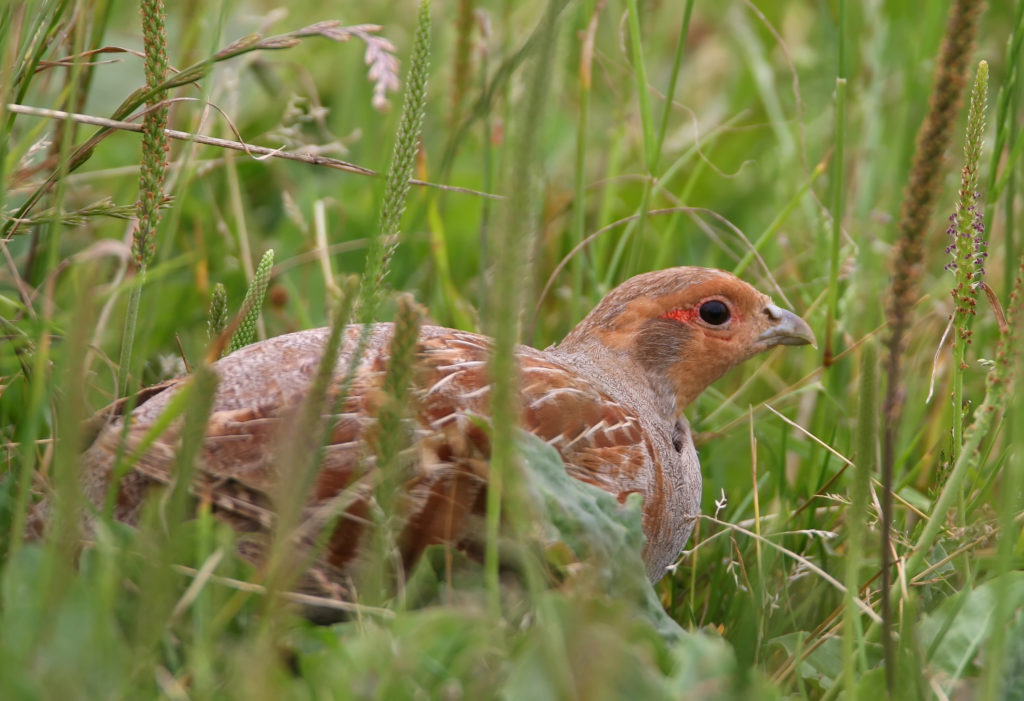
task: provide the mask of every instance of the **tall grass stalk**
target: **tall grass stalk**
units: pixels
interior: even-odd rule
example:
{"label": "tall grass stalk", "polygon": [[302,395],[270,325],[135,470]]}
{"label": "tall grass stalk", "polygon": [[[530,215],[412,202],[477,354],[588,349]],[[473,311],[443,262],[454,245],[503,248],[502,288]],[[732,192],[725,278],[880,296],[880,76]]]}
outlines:
{"label": "tall grass stalk", "polygon": [[664,102],[665,102],[658,128],[655,149],[655,158],[660,159],[671,116],[673,111],[678,79],[682,65],[689,32],[694,4],[694,0],[686,0],[683,10],[683,15],[677,40]]}
{"label": "tall grass stalk", "polygon": [[886,294],[888,331],[886,342],[886,390],[881,411],[885,417],[881,471],[882,488],[881,569],[881,605],[884,624],[882,633],[885,652],[887,684],[890,694],[895,688],[896,662],[892,640],[891,599],[891,546],[892,498],[896,444],[905,383],[902,374],[902,360],[918,290],[925,239],[941,183],[946,149],[951,138],[973,48],[982,1],[976,0],[955,0],[951,5],[942,44],[936,65],[928,111],[917,135],[909,179],[901,205],[890,287]]}
{"label": "tall grass stalk", "polygon": [[[17,102],[21,102],[30,89],[34,77],[41,61],[53,44],[55,37],[61,30],[61,22],[72,0],[48,0],[31,8],[20,7],[10,4],[5,7],[3,37],[12,39],[11,45],[17,51],[16,68],[6,76],[10,79],[9,92],[5,92],[5,97]],[[10,130],[13,124],[14,115],[6,115],[6,129]],[[34,9],[36,13],[29,15],[26,9]],[[78,90],[78,85],[72,85],[72,90]],[[25,39],[19,46],[18,39]]]}
{"label": "tall grass stalk", "polygon": [[961,448],[939,496],[933,505],[930,517],[914,545],[914,549],[905,566],[909,577],[913,577],[924,568],[929,551],[936,541],[945,524],[945,517],[952,505],[959,499],[968,474],[977,467],[979,456],[978,448],[982,440],[995,428],[993,422],[998,421],[1006,406],[1013,380],[1019,352],[1015,340],[1019,338],[1016,328],[1020,323],[1020,299],[1024,285],[1019,276],[1014,289],[1015,306],[1009,310],[1007,317],[1007,330],[1000,339],[996,359],[987,377],[985,397],[974,412],[972,421],[965,432]]}
{"label": "tall grass stalk", "polygon": [[[431,51],[431,17],[429,0],[421,0],[417,16],[416,29],[402,111],[381,204],[380,229],[371,242],[359,291],[357,314],[364,325],[345,375],[339,401],[345,396],[369,338],[370,329],[386,290],[385,283],[392,259],[398,247],[402,216],[405,210],[424,122]],[[368,571],[366,583],[380,592],[389,591],[385,568],[393,550],[390,520],[395,502],[389,492],[404,481],[397,462],[398,450],[406,444],[399,431],[405,389],[399,390],[396,383],[410,380],[421,316],[410,302],[402,302],[400,306],[391,348],[393,353],[387,389],[391,400],[380,417],[381,441],[376,450],[382,477],[374,496],[381,511],[376,538],[377,564]]]}
{"label": "tall grass stalk", "polygon": [[[74,321],[64,345],[56,357],[58,371],[61,375],[60,390],[51,399],[57,408],[57,417],[60,433],[53,456],[53,478],[56,496],[53,546],[57,547],[56,558],[62,561],[57,567],[63,568],[70,565],[76,545],[78,526],[83,514],[82,494],[78,484],[78,474],[75,468],[83,431],[82,423],[86,415],[85,389],[77,379],[83,376],[86,345],[93,319],[89,312],[83,311]],[[84,273],[78,283],[83,294],[87,294],[94,289],[93,270]],[[55,572],[55,580],[46,583],[57,591],[64,588]]]}
{"label": "tall grass stalk", "polygon": [[[1013,272],[1013,261],[1017,256],[1018,247],[1015,197],[1009,196],[1004,199],[1004,289],[1012,288]],[[1012,154],[1017,144],[1017,120],[1007,118],[1006,128],[1009,133],[1007,140],[1007,149]],[[1017,191],[1016,186],[1018,179],[1017,173],[1019,169],[1018,164],[1011,162],[1008,169],[1007,178],[1007,191],[1013,193]],[[1015,81],[1012,85],[1012,94],[1010,100],[1012,114],[1018,114],[1020,87]],[[1018,25],[1019,34],[1024,35],[1024,23]],[[994,152],[993,163],[998,162],[998,152]],[[1024,9],[1024,1],[1018,6]]]}
{"label": "tall grass stalk", "polygon": [[456,23],[456,40],[453,61],[453,77],[451,83],[451,108],[449,120],[450,125],[454,126],[461,121],[464,103],[468,89],[471,83],[471,52],[475,22],[474,12],[476,4],[475,0],[459,0]]}
{"label": "tall grass stalk", "polygon": [[887,313],[890,331],[887,343],[887,371],[888,379],[884,409],[888,417],[882,470],[891,469],[895,425],[900,409],[899,403],[901,358],[912,310],[918,293],[918,281],[923,253],[923,238],[929,224],[938,192],[945,154],[952,132],[966,77],[967,66],[973,49],[978,17],[982,3],[977,0],[955,0],[951,6],[946,32],[937,62],[928,114],[918,133],[910,178],[901,207],[891,286],[887,296]]}
{"label": "tall grass stalk", "polygon": [[[657,175],[658,163],[657,142],[658,138],[650,98],[650,85],[648,80],[639,13],[636,0],[626,0],[627,15],[626,19],[629,35],[630,56],[638,101],[643,154],[646,173],[637,210],[638,217],[626,227],[618,242],[616,253],[609,271],[610,276],[618,274],[619,262],[623,253],[628,251],[626,271],[630,275],[637,272],[637,263],[643,245],[648,213],[650,206],[653,182]],[[610,284],[612,278],[608,277],[605,284]],[[666,104],[666,110],[672,106]]]}
{"label": "tall grass stalk", "polygon": [[169,582],[174,565],[190,555],[187,541],[181,538],[186,522],[191,516],[194,483],[193,478],[204,447],[204,438],[219,378],[206,362],[201,362],[190,377],[190,391],[185,402],[183,425],[181,429],[181,448],[177,454],[173,470],[174,480],[165,498],[149,502],[144,512],[137,542],[141,555],[147,562],[140,575],[140,607],[149,613],[136,619],[134,632],[138,649],[147,658],[155,659],[166,632],[168,618],[173,612],[179,593]]}
{"label": "tall grass stalk", "polygon": [[955,305],[952,322],[954,331],[953,349],[954,363],[952,369],[953,397],[953,460],[963,440],[963,376],[968,367],[966,360],[968,348],[971,344],[973,318],[976,314],[978,287],[984,275],[983,262],[986,257],[982,205],[978,190],[978,176],[985,123],[988,81],[988,63],[982,60],[978,68],[971,95],[960,187],[956,210],[949,231],[954,239],[947,249],[955,260],[948,266],[954,270],[956,282],[952,294]]}
{"label": "tall grass stalk", "polygon": [[[402,436],[402,421],[409,405],[418,338],[425,311],[407,294],[398,299],[394,331],[389,350],[389,365],[384,382],[385,402],[379,414],[381,439],[378,448],[378,464],[385,476],[391,480],[392,491],[396,491],[405,476],[402,472],[395,472],[399,451],[409,443],[411,436]],[[389,499],[393,495],[389,494],[384,497]]]}
{"label": "tall grass stalk", "polygon": [[[282,604],[277,595],[291,587],[295,577],[316,553],[295,552],[294,539],[301,520],[301,514],[323,455],[323,449],[330,430],[321,417],[332,414],[331,405],[343,401],[349,379],[340,389],[341,396],[337,399],[330,397],[330,392],[340,390],[332,384],[344,330],[353,314],[357,298],[354,284],[344,283],[340,286],[341,294],[333,301],[328,336],[309,389],[287,430],[281,432],[281,440],[276,448],[278,459],[291,468],[279,486],[280,491],[274,537],[267,558],[267,591],[266,608],[274,614],[262,628],[263,635],[269,635],[279,621]],[[236,597],[236,606],[240,606],[244,598],[240,593]]]}
{"label": "tall grass stalk", "polygon": [[378,591],[389,592],[406,573],[391,571],[397,544],[395,523],[402,507],[399,496],[403,487],[414,475],[409,454],[401,455],[413,444],[412,428],[405,422],[412,398],[411,388],[418,346],[419,334],[424,312],[408,294],[398,298],[393,335],[389,344],[388,365],[384,381],[382,403],[377,415],[378,433],[373,448],[380,477],[374,488],[374,501],[382,516],[373,533],[375,543],[370,547],[375,560],[370,566],[368,575],[360,586],[360,590]]}
{"label": "tall grass stalk", "polygon": [[[52,371],[64,387],[60,395],[49,398],[56,407],[62,433],[53,455],[55,459],[50,465],[55,489],[54,519],[50,527],[52,535],[47,544],[42,562],[39,597],[44,608],[57,609],[67,594],[70,583],[74,577],[74,558],[78,542],[77,533],[84,509],[82,496],[74,466],[81,435],[81,423],[84,416],[84,389],[77,380],[82,370],[86,340],[92,318],[89,313],[84,312],[75,319],[67,339],[67,346],[56,350],[51,357],[48,353],[41,354],[54,360]],[[48,622],[40,627],[25,643],[29,649],[43,647],[54,630],[55,622]],[[10,558],[16,556],[21,545],[20,531],[11,544]],[[88,275],[80,281],[82,293],[90,290],[92,281]],[[21,511],[15,513],[15,526],[23,525],[17,518]],[[42,407],[30,407],[42,413]]]}
{"label": "tall grass stalk", "polygon": [[[279,520],[272,552],[268,591],[275,594],[285,591],[292,583],[296,572],[300,572],[317,553],[290,553],[292,540],[298,536],[301,510],[323,454],[322,448],[329,431],[321,423],[320,416],[333,414],[328,405],[338,406],[344,401],[369,337],[370,325],[385,294],[385,283],[390,263],[398,244],[402,214],[405,208],[423,121],[430,53],[430,3],[425,0],[420,3],[402,114],[387,177],[381,206],[380,227],[371,239],[364,273],[357,293],[349,289],[335,303],[328,340],[310,393],[305,400],[293,439],[284,441],[279,453],[283,459],[296,464],[298,474],[286,485],[282,499],[287,508]],[[354,311],[365,324],[350,362],[339,382],[331,382],[343,331]],[[269,623],[279,620],[275,614],[262,629],[264,636],[273,636],[278,627]],[[409,333],[415,336],[417,326],[404,325],[400,341],[407,342]],[[273,611],[280,613],[277,597],[272,597]],[[296,561],[295,554],[302,554],[301,562]],[[326,527],[320,539],[331,531]],[[391,465],[383,464],[381,469],[389,469]]]}
{"label": "tall grass stalk", "polygon": [[[57,311],[54,298],[55,289],[52,280],[42,286],[38,317],[31,298],[26,299],[26,312],[38,322],[30,373],[25,378],[28,385],[26,412],[23,418],[14,428],[20,458],[12,521],[11,555],[16,554],[21,545],[27,517],[33,468],[47,470],[49,465],[37,455],[35,441],[46,434],[47,404],[54,402],[51,364],[54,359],[52,329]],[[53,270],[58,264],[62,230],[61,214],[64,208],[67,187],[62,176],[57,182],[52,194],[52,216],[42,224],[33,239],[27,265],[29,278],[35,277],[32,262],[42,259],[42,270]],[[31,50],[23,57],[19,72],[14,81],[20,95],[28,90],[32,73],[46,51],[45,40],[54,32],[58,31],[61,6],[51,3],[40,8],[30,41]],[[72,144],[73,132],[69,125],[62,125],[57,136],[58,174],[68,175],[64,165]],[[83,70],[82,61],[76,60],[71,64],[63,96],[68,104],[73,104],[78,97],[80,86],[78,80]],[[76,24],[71,33],[72,45],[81,49],[85,32],[82,24]],[[23,370],[30,364],[22,359]],[[7,129],[12,127],[8,120]]]}
{"label": "tall grass stalk", "polygon": [[1002,364],[1007,378],[1001,389],[1005,398],[1005,420],[1004,432],[1014,436],[1008,447],[1011,454],[999,476],[998,531],[994,567],[995,572],[991,634],[991,638],[985,652],[988,663],[985,670],[982,699],[989,701],[999,698],[1013,698],[1005,687],[1007,680],[1006,673],[1020,673],[1012,667],[1020,662],[1007,655],[1007,650],[1013,655],[1013,644],[1019,647],[1020,641],[1008,640],[1008,627],[1012,627],[1014,616],[1011,603],[1011,574],[1014,570],[1015,557],[1020,531],[1017,521],[1020,510],[1020,495],[1024,489],[1024,461],[1020,457],[1024,452],[1021,427],[1024,422],[1024,402],[1019,391],[1014,391],[1014,383],[1019,380],[1022,356],[1019,349],[1022,302],[1024,298],[1024,255],[1017,262],[1017,271],[1008,304],[1008,322],[1013,324],[1001,340],[996,362]]}
{"label": "tall grass stalk", "polygon": [[[588,0],[584,5],[582,16],[587,19],[586,28],[582,31],[580,39],[580,59],[578,72],[579,84],[579,113],[576,128],[576,157],[574,177],[574,239],[576,245],[581,245],[587,235],[586,197],[587,179],[586,167],[587,163],[587,153],[590,146],[588,138],[588,119],[594,57],[594,45],[601,9],[605,6],[603,2],[596,6],[594,0]],[[576,319],[582,318],[583,312],[581,306],[583,294],[584,270],[589,257],[585,250],[577,254],[572,263],[572,300],[571,318]]]}
{"label": "tall grass stalk", "polygon": [[161,217],[160,211],[164,197],[163,185],[166,172],[166,155],[170,145],[165,133],[168,117],[168,109],[164,102],[167,92],[154,89],[165,80],[169,65],[166,46],[166,18],[162,0],[143,0],[141,6],[146,84],[151,93],[146,102],[147,108],[143,118],[142,154],[137,208],[137,224],[133,236],[132,249],[141,283],[130,290],[126,314],[118,371],[118,388],[123,397],[130,394],[128,382],[133,360],[132,350],[134,345],[140,301],[146,273],[154,257],[156,230]]}
{"label": "tall grass stalk", "polygon": [[[257,324],[266,294],[274,259],[274,249],[269,249],[262,257],[253,275],[239,312],[242,316],[238,327],[232,336],[227,352],[230,353],[254,342],[256,338]],[[216,296],[211,304],[211,329],[214,324],[213,320],[214,312],[213,305],[216,301]]]}
{"label": "tall grass stalk", "polygon": [[[657,151],[657,142],[658,136],[654,126],[653,114],[649,94],[650,90],[643,50],[643,44],[639,13],[636,0],[626,0],[627,17],[630,45],[630,55],[635,81],[640,114],[641,131],[644,161],[651,176],[657,167],[658,156]],[[667,103],[666,110],[671,107]]]}
{"label": "tall grass stalk", "polygon": [[[397,248],[402,215],[405,210],[424,118],[430,58],[431,21],[429,0],[421,0],[417,15],[416,29],[404,95],[403,107],[381,202],[380,225],[370,241],[365,267],[352,308],[352,295],[337,303],[337,314],[332,317],[331,330],[312,390],[303,405],[303,414],[309,419],[299,425],[317,427],[326,402],[328,386],[333,391],[332,404],[337,407],[345,400],[368,341],[373,321],[386,290],[385,285],[391,260]],[[290,585],[295,569],[294,559],[288,552],[294,528],[299,526],[301,509],[315,474],[322,452],[318,449],[299,451],[292,458],[299,467],[299,478],[291,481],[283,499],[288,508],[287,517],[281,517],[274,545],[272,591],[280,593]],[[364,326],[340,382],[331,382],[343,329],[353,311]],[[322,428],[313,428],[313,435],[299,439],[308,445],[321,447],[328,433]],[[285,447],[283,457],[293,452]]]}
{"label": "tall grass stalk", "polygon": [[406,206],[424,119],[430,63],[430,47],[431,25],[429,0],[421,0],[417,16],[416,31],[404,97],[402,114],[386,179],[381,208],[379,232],[372,240],[367,255],[367,261],[359,296],[359,316],[364,323],[372,321],[383,297],[390,264],[398,245],[398,235],[401,230],[401,219]]}
{"label": "tall grass stalk", "polygon": [[[0,76],[0,94],[4,98],[0,108],[0,117],[5,137],[0,144],[0,182],[7,183],[11,177],[8,160],[11,143],[10,138],[14,117],[7,108],[8,103],[20,101],[29,87],[38,65],[48,47],[47,34],[57,29],[61,13],[58,2],[52,0],[36,5],[36,13],[32,18],[26,17],[25,8],[18,8],[12,3],[6,4],[0,11],[0,47],[4,70]],[[21,36],[28,37],[25,44],[18,44]],[[6,200],[7,190],[5,186],[3,196]],[[69,0],[62,0],[65,6]]]}
{"label": "tall grass stalk", "polygon": [[856,462],[851,477],[850,506],[846,515],[848,535],[845,563],[845,607],[843,623],[843,655],[846,698],[852,701],[857,699],[857,680],[866,670],[865,644],[860,614],[854,600],[860,590],[860,579],[865,560],[865,536],[869,513],[871,478],[875,471],[878,442],[878,412],[877,355],[876,343],[870,339],[865,343],[861,352],[857,431]]}
{"label": "tall grass stalk", "polygon": [[839,272],[845,198],[845,161],[847,72],[846,61],[847,8],[845,0],[840,0],[838,7],[837,33],[839,38],[837,46],[837,76],[835,84],[835,134],[830,187],[830,197],[831,243],[830,247],[825,338],[823,352],[823,362],[826,367],[831,364],[835,353],[834,340],[839,292]]}
{"label": "tall grass stalk", "polygon": [[[515,357],[515,347],[519,340],[525,290],[530,288],[528,252],[532,251],[538,225],[535,193],[537,186],[533,173],[538,157],[537,134],[542,123],[560,16],[568,0],[548,0],[538,31],[538,44],[526,77],[526,90],[521,109],[522,118],[511,138],[514,148],[505,179],[508,197],[504,203],[493,238],[494,274],[488,290],[486,326],[494,338],[494,349],[490,364],[490,375],[493,379],[491,398],[491,455],[486,504],[484,572],[489,609],[494,616],[500,615],[499,532],[503,520],[503,501],[520,494],[516,479],[517,462],[516,431],[518,413],[518,374]],[[513,508],[504,515],[513,527],[518,516]]]}
{"label": "tall grass stalk", "polygon": [[211,341],[222,334],[228,323],[227,306],[228,305],[226,288],[223,284],[218,282],[214,286],[211,292],[210,303],[207,316],[207,337]]}
{"label": "tall grass stalk", "polygon": [[[1013,157],[1018,115],[1016,105],[1019,93],[1019,80],[1020,62],[1024,52],[1024,2],[1016,2],[1013,24],[1006,48],[1006,77],[998,87],[994,123],[996,129],[988,175],[985,185],[985,222],[986,230],[992,231],[995,206],[1001,191],[1000,180],[1007,184],[1016,171],[1016,163]],[[1004,289],[1009,290],[1016,272],[1016,259],[1012,232],[1015,223],[1010,216],[1004,223],[1006,230],[1006,257],[1004,265]],[[1000,179],[1000,169],[1004,148],[1009,156]],[[1008,203],[1014,198],[1007,198]]]}

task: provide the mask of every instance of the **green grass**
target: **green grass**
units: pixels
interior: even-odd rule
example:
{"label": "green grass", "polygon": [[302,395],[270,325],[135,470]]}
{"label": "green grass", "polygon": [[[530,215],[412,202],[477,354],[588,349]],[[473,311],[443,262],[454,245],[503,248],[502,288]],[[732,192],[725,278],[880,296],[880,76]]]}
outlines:
{"label": "green grass", "polygon": [[[1005,337],[985,296],[979,294],[960,370],[948,344],[932,363],[954,304],[944,230],[957,205],[969,89],[980,59],[989,63],[989,108],[975,175],[989,241],[985,281],[1006,308],[1020,265],[1020,80],[1024,1],[993,3],[982,13],[947,151],[909,298],[897,390],[900,419],[883,416],[894,259],[918,130],[925,116],[948,9],[943,3],[778,1],[707,3],[555,1],[433,3],[424,122],[413,178],[462,190],[385,182],[394,154],[416,148],[411,124],[397,137],[416,31],[417,2],[289,3],[286,17],[262,0],[167,3],[167,61],[193,80],[166,82],[170,129],[294,152],[307,148],[381,175],[172,139],[161,218],[139,209],[143,135],[10,110],[8,104],[124,120],[150,100],[141,54],[88,51],[104,47],[145,48],[137,3],[97,0],[42,0],[0,5],[0,175],[4,214],[0,274],[0,698],[659,698],[878,698],[1011,698],[1024,686],[1024,395],[1003,390],[1019,362],[1018,317]],[[359,297],[383,320],[395,317],[398,291],[412,293],[434,323],[486,331],[511,344],[518,307],[523,308],[522,339],[541,348],[560,339],[611,286],[638,272],[685,263],[733,270],[811,322],[823,344],[759,357],[715,384],[690,409],[704,471],[704,518],[676,570],[650,591],[638,579],[636,504],[621,514],[598,493],[560,479],[550,454],[509,434],[497,438],[497,473],[519,498],[498,503],[523,544],[524,577],[517,587],[498,577],[495,557],[448,586],[444,557],[426,557],[402,598],[367,595],[345,623],[320,628],[249,586],[255,573],[234,556],[233,534],[205,510],[155,504],[137,531],[102,518],[86,549],[78,543],[77,455],[88,434],[81,420],[117,397],[184,371],[182,353],[197,377],[185,415],[203,415],[211,336],[228,334],[262,255],[272,249],[274,264],[257,334],[275,335],[329,323],[354,275],[365,276]],[[376,22],[395,47],[402,83],[381,112],[358,35],[343,42],[291,33],[329,18],[351,26]],[[890,616],[882,612],[881,483],[886,435],[892,439]],[[30,502],[52,492],[61,536],[28,545],[20,538]],[[578,576],[554,589],[539,583],[534,562],[563,563],[572,553],[590,555]],[[129,220],[139,210],[155,225],[152,258],[138,275]],[[208,310],[218,282],[227,289],[227,315],[210,328]],[[119,361],[132,304],[138,306],[126,362]],[[255,31],[265,39],[217,52]]]}

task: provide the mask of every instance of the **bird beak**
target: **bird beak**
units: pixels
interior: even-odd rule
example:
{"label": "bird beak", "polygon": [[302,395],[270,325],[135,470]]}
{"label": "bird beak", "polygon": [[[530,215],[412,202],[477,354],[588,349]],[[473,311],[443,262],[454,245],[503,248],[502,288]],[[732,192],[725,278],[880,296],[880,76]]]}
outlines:
{"label": "bird beak", "polygon": [[804,345],[809,344],[816,348],[816,340],[813,332],[807,323],[797,315],[772,304],[767,304],[765,311],[770,320],[770,326],[758,336],[757,341],[771,347],[778,345]]}

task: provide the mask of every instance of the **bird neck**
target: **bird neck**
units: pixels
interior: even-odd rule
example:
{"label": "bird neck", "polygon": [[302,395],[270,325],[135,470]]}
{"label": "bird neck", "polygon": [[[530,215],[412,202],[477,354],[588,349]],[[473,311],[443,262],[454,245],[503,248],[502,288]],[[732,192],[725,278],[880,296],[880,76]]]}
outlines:
{"label": "bird neck", "polygon": [[652,413],[670,423],[674,423],[682,411],[684,405],[679,405],[676,391],[671,381],[664,373],[644,367],[629,349],[610,347],[594,337],[569,337],[560,344],[547,349],[552,355],[597,383],[600,388],[615,400],[632,407],[636,410],[648,414]]}
{"label": "bird neck", "polygon": [[668,340],[648,331],[630,339],[626,334],[594,332],[586,329],[581,330],[582,323],[557,346],[549,350],[563,357],[589,374],[600,374],[607,384],[617,388],[632,387],[639,384],[636,378],[643,378],[642,389],[655,398],[658,412],[675,420],[681,417],[685,409],[712,383],[721,377],[732,366],[727,353],[710,353],[684,336],[677,335]]}
{"label": "bird neck", "polygon": [[707,387],[722,376],[726,370],[721,370],[713,363],[704,362],[704,358],[699,357],[681,360],[663,369],[652,369],[651,372],[660,375],[662,381],[674,390],[678,413],[682,414],[683,410],[700,396]]}

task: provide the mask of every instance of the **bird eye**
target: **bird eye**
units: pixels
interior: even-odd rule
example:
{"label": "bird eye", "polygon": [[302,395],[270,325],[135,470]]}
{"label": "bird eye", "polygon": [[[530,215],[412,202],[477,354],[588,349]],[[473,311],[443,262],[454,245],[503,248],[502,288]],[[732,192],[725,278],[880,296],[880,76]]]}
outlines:
{"label": "bird eye", "polygon": [[706,323],[717,326],[725,323],[729,320],[731,315],[728,307],[724,302],[717,300],[709,300],[701,305],[699,309],[700,318]]}

